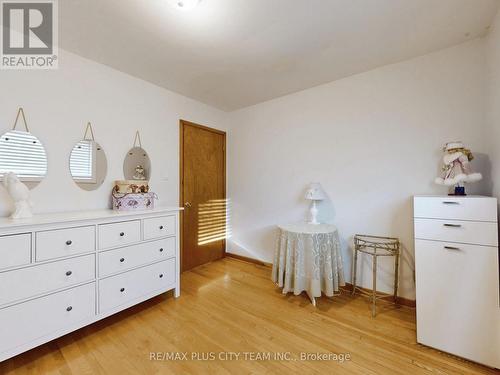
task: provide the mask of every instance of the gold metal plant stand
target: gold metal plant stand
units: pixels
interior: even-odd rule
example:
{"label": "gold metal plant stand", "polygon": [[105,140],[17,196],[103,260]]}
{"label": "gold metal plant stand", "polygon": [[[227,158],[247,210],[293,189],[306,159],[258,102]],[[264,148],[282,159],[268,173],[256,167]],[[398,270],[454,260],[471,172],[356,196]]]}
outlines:
{"label": "gold metal plant stand", "polygon": [[[397,303],[399,265],[400,249],[400,242],[398,238],[383,237],[363,235],[354,235],[354,258],[353,267],[352,290],[353,296],[357,290],[363,295],[370,297],[372,302],[372,317],[375,317],[376,313],[376,300],[391,297]],[[395,266],[394,289],[393,295],[382,294],[378,294],[376,289],[377,275],[377,257],[386,257],[388,256],[395,257]],[[360,252],[371,255],[373,259],[372,271],[373,277],[373,288],[371,293],[368,292],[356,286],[357,268],[358,253]]]}

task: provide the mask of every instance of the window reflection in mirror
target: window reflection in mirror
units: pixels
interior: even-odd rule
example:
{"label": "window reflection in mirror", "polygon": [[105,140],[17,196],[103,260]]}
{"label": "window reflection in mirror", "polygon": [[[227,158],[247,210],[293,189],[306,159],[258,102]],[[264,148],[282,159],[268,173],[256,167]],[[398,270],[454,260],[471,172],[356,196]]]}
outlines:
{"label": "window reflection in mirror", "polygon": [[4,173],[12,172],[16,174],[20,179],[24,183],[30,188],[34,188],[43,180],[47,173],[47,159],[45,149],[39,139],[30,133],[22,131],[13,130],[5,133],[0,137],[0,178],[3,180]]}
{"label": "window reflection in mirror", "polygon": [[97,142],[90,140],[81,140],[73,148],[70,157],[70,170],[72,178],[77,185],[84,190],[91,191],[100,187],[103,183],[107,174],[107,161],[105,153],[101,146]]}

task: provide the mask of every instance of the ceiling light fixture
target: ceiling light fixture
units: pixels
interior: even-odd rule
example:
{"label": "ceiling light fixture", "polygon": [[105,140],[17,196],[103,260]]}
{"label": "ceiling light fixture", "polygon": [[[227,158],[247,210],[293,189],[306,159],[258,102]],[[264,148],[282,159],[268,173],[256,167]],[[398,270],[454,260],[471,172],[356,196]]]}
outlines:
{"label": "ceiling light fixture", "polygon": [[170,3],[180,10],[187,11],[192,10],[198,6],[201,1],[202,0],[170,0]]}

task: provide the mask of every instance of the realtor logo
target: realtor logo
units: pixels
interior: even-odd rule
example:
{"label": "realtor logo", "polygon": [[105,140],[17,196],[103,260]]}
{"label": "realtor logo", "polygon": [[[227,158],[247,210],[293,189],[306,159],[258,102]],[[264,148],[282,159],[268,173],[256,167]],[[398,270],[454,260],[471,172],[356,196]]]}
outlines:
{"label": "realtor logo", "polygon": [[0,68],[5,69],[56,69],[58,65],[57,28],[57,5],[56,0],[32,0],[28,2],[9,0],[1,0],[1,7],[2,32],[1,63]]}

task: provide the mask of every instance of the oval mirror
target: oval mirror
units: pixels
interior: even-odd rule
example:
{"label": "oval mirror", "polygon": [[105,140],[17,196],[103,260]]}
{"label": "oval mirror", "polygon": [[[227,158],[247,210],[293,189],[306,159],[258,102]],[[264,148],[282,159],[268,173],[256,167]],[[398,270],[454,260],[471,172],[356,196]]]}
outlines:
{"label": "oval mirror", "polygon": [[125,158],[123,168],[124,172],[124,176],[126,180],[149,180],[151,176],[151,165],[149,157],[146,151],[141,147],[134,147],[130,149]]}
{"label": "oval mirror", "polygon": [[104,151],[98,143],[92,140],[85,140],[85,139],[78,142],[73,148],[70,157],[70,169],[71,175],[75,183],[82,189],[88,191],[96,190],[98,188],[103,184],[107,174],[107,159]]}
{"label": "oval mirror", "polygon": [[43,180],[47,173],[47,159],[45,149],[43,145],[38,138],[28,132],[22,131],[12,130],[3,134],[0,138],[0,179],[5,173],[12,172],[16,174],[22,182],[26,184],[31,189],[37,186]]}

